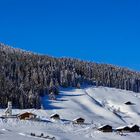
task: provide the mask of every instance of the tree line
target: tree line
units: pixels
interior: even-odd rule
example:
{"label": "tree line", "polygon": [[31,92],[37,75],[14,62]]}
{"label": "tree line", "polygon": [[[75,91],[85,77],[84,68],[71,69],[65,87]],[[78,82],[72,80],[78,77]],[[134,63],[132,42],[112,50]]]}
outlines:
{"label": "tree line", "polygon": [[106,64],[101,64],[90,62],[82,61],[77,59],[67,58],[56,58],[48,56],[36,54],[31,52],[24,51],[20,49],[16,49],[5,45],[0,43],[0,107],[4,109],[7,105],[7,103],[10,99],[12,101],[15,108],[41,108],[40,96],[52,94],[59,94],[59,87],[75,87],[79,88],[83,85],[90,85],[111,87],[128,90],[136,92],[140,92],[140,73],[132,71],[128,69]]}

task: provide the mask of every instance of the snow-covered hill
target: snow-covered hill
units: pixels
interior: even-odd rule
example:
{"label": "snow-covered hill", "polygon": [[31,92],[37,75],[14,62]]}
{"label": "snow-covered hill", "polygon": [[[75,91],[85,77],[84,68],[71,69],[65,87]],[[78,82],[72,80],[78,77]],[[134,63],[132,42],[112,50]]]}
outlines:
{"label": "snow-covered hill", "polygon": [[[140,125],[140,108],[139,110],[140,102],[140,93],[136,93],[129,91],[111,88],[101,87],[85,87],[87,88],[77,89],[72,88],[66,89],[61,89],[59,94],[57,100],[51,101],[46,97],[42,98],[42,104],[45,110],[42,109],[38,110],[33,109],[29,110],[13,110],[14,115],[15,114],[23,112],[28,111],[35,113],[44,121],[40,122],[28,121],[22,121],[14,119],[8,119],[6,122],[1,120],[0,123],[0,139],[5,140],[10,140],[8,139],[14,140],[15,138],[19,140],[27,140],[42,139],[38,137],[31,137],[29,133],[34,133],[38,135],[42,134],[50,136],[50,138],[54,137],[59,140],[70,140],[74,139],[79,140],[94,140],[92,139],[101,140],[118,140],[116,139],[123,140],[127,140],[132,139],[139,140],[140,133],[128,133],[124,136],[119,135],[115,132],[111,133],[105,133],[99,132],[96,128],[99,126],[107,124],[111,125],[114,128],[126,125],[135,124]],[[77,117],[81,117],[85,119],[86,124],[82,125],[74,125],[71,121]],[[55,113],[60,114],[61,120],[57,122],[50,120],[50,115]],[[125,103],[129,101],[133,105],[126,105]],[[2,114],[4,110],[1,110],[0,113]]]}
{"label": "snow-covered hill", "polygon": [[[61,117],[65,119],[71,120],[77,117],[81,117],[85,118],[87,123],[94,122],[102,123],[106,123],[112,125],[129,124],[133,123],[140,124],[140,108],[139,110],[140,102],[140,94],[128,91],[111,88],[101,87],[95,88],[97,87],[87,87],[89,88],[77,89],[62,89],[59,96],[58,95],[57,101],[51,101],[51,102],[46,98],[43,99],[43,104],[44,106],[47,110],[47,114],[48,116],[52,114],[52,113],[56,113],[60,114]],[[131,102],[135,105],[126,105],[125,103],[129,101]]]}

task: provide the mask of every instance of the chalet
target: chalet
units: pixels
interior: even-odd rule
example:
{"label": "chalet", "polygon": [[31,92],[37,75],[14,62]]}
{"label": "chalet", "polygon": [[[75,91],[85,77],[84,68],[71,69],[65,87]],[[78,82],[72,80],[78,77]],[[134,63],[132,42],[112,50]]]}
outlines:
{"label": "chalet", "polygon": [[57,114],[53,114],[49,117],[52,119],[56,120],[60,120],[60,116]]}
{"label": "chalet", "polygon": [[124,104],[129,105],[133,105],[135,104],[129,101]]}
{"label": "chalet", "polygon": [[140,129],[138,125],[134,125],[130,127],[132,133],[133,132],[140,132]]}
{"label": "chalet", "polygon": [[129,126],[126,126],[117,128],[116,131],[123,132],[140,132],[140,129],[138,125],[133,125]]}
{"label": "chalet", "polygon": [[129,126],[126,126],[122,127],[116,128],[116,131],[119,132],[131,132],[131,128]]}
{"label": "chalet", "polygon": [[30,112],[24,112],[26,113],[19,114],[17,117],[21,120],[29,120],[36,119],[37,115]]}
{"label": "chalet", "polygon": [[79,117],[81,118],[77,118],[73,120],[73,123],[78,124],[84,124],[85,120],[86,119]]}
{"label": "chalet", "polygon": [[112,126],[108,125],[104,125],[100,127],[99,126],[98,130],[104,132],[112,132],[113,130],[112,131]]}

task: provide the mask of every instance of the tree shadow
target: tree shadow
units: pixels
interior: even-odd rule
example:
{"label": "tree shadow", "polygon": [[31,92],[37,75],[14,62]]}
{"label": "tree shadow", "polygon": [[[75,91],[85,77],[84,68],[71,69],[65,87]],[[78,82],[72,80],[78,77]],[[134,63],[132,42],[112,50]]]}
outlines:
{"label": "tree shadow", "polygon": [[54,100],[49,100],[49,97],[47,95],[43,97],[41,97],[41,101],[43,109],[49,110],[58,109],[64,109],[64,108],[56,106],[55,106],[52,104],[56,101]]}
{"label": "tree shadow", "polygon": [[72,91],[75,89],[71,88],[68,88],[70,89],[66,89],[60,90],[62,91],[58,94],[60,95],[56,95],[56,99],[54,100],[50,100],[48,95],[44,95],[46,96],[41,97],[41,101],[43,109],[50,110],[57,109],[55,110],[60,109],[64,109],[64,107],[62,107],[54,106],[53,103],[57,103],[64,102],[68,101],[68,98],[65,97],[71,97],[82,96],[86,94],[75,94],[77,95],[71,94],[65,94],[66,90],[68,93],[68,91]]}

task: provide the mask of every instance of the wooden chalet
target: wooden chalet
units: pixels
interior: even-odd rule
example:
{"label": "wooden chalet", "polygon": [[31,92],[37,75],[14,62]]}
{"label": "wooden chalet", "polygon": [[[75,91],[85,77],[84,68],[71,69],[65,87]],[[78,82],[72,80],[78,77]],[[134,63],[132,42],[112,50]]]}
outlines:
{"label": "wooden chalet", "polygon": [[24,112],[26,113],[19,114],[17,117],[21,120],[29,120],[36,119],[37,115],[30,112]]}
{"label": "wooden chalet", "polygon": [[131,126],[131,132],[140,132],[140,127],[138,125],[135,125]]}
{"label": "wooden chalet", "polygon": [[124,104],[129,105],[133,105],[135,104],[129,101]]}
{"label": "wooden chalet", "polygon": [[132,126],[127,126],[116,128],[116,131],[123,132],[140,132],[140,127],[137,125],[130,125]]}
{"label": "wooden chalet", "polygon": [[98,130],[104,132],[112,132],[113,131],[112,126],[108,125],[104,125],[100,127],[99,126]]}
{"label": "wooden chalet", "polygon": [[81,118],[77,118],[73,120],[73,123],[78,124],[84,124],[85,120],[86,119],[79,117]]}
{"label": "wooden chalet", "polygon": [[60,120],[60,116],[57,114],[53,114],[49,117],[52,119],[56,120]]}
{"label": "wooden chalet", "polygon": [[130,132],[131,129],[129,128],[131,127],[125,126],[117,128],[116,127],[116,131],[121,132]]}

